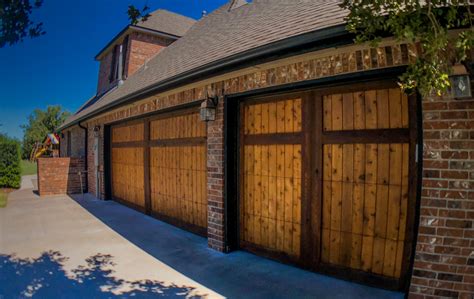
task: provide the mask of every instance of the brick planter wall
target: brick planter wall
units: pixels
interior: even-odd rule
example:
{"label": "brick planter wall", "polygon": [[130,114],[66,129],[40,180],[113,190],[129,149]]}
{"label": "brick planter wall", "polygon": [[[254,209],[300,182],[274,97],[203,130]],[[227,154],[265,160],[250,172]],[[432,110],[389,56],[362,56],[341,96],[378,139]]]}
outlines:
{"label": "brick planter wall", "polygon": [[[81,193],[81,184],[80,177],[78,174],[79,171],[83,172],[85,169],[85,163],[84,159],[76,158],[67,158],[63,157],[61,158],[39,158],[37,162],[38,168],[38,191],[40,196],[68,194],[76,194]],[[86,179],[86,175],[83,173],[82,178],[83,185],[85,188]]]}
{"label": "brick planter wall", "polygon": [[474,299],[474,231],[473,227],[474,215],[474,99],[464,100],[442,99],[425,99],[423,103],[423,125],[424,155],[420,222],[413,277],[410,292],[412,298],[456,297]]}

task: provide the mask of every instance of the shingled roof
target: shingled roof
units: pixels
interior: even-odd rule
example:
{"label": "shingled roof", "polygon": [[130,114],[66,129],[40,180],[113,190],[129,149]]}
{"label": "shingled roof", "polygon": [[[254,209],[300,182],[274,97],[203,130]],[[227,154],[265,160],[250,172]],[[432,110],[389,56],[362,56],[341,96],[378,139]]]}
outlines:
{"label": "shingled roof", "polygon": [[159,9],[149,14],[151,15],[149,17],[146,21],[140,22],[135,26],[137,26],[178,36],[180,37],[185,35],[185,33],[197,22],[194,19],[181,15],[162,9]]}
{"label": "shingled roof", "polygon": [[137,94],[151,87],[174,78],[178,78],[184,74],[241,53],[306,33],[317,31],[344,24],[344,19],[348,12],[339,7],[340,0],[254,0],[249,3],[230,10],[230,2],[200,20],[181,38],[160,52],[143,67],[125,81],[123,85],[109,93],[92,105],[70,117],[61,128],[64,128],[88,117],[106,108],[108,109],[119,103],[124,99]]}

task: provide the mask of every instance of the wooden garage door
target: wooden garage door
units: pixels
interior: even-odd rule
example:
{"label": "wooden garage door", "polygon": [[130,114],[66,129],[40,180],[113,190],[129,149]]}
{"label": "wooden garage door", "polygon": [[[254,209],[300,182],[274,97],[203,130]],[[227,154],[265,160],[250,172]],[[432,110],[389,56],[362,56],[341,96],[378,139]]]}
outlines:
{"label": "wooden garage door", "polygon": [[188,228],[202,234],[206,234],[207,222],[207,197],[206,188],[207,184],[206,169],[206,124],[200,120],[198,113],[193,112],[185,114],[161,117],[150,122],[150,176],[151,186],[150,190],[151,202],[151,210],[154,215]]}
{"label": "wooden garage door", "polygon": [[408,97],[390,82],[381,82],[289,94],[284,96],[247,99],[241,102],[239,202],[240,246],[250,251],[301,265],[315,270],[394,289],[403,288],[411,254],[416,198],[417,165],[415,159],[416,137],[416,96]]}
{"label": "wooden garage door", "polygon": [[301,177],[302,149],[301,144],[302,138],[302,98],[282,98],[277,100],[270,99],[263,103],[245,103],[243,109],[243,122],[244,126],[243,139],[243,157],[241,166],[243,170],[241,189],[240,243],[242,247],[252,250],[263,250],[272,254],[278,254],[293,260],[297,260],[300,255],[301,225]]}
{"label": "wooden garage door", "polygon": [[144,149],[143,145],[144,135],[144,126],[143,122],[136,123],[122,124],[111,128],[111,194],[114,199],[121,201],[140,210],[145,211],[145,203],[144,164]]}
{"label": "wooden garage door", "polygon": [[[393,88],[334,94],[323,96],[323,129],[325,134],[334,137],[323,144],[322,233],[322,245],[321,258],[322,262],[355,269],[388,277],[398,278],[401,276],[404,256],[410,181],[410,142],[408,97],[400,92],[400,88]],[[352,138],[343,133],[350,132]],[[357,141],[353,136],[359,136]]]}

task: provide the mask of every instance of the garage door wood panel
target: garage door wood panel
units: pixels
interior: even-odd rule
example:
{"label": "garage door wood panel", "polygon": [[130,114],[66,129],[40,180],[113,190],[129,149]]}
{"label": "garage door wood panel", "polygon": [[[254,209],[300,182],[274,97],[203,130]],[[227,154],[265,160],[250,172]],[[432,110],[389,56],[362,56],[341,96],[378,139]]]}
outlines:
{"label": "garage door wood panel", "polygon": [[327,95],[323,96],[323,104],[324,118],[323,123],[324,131],[368,130],[373,129],[389,129],[408,128],[409,123],[408,104],[408,98],[406,94],[402,93],[399,88],[390,88],[392,89],[369,90],[362,92],[358,92]]}
{"label": "garage door wood panel", "polygon": [[[327,263],[343,266],[385,276],[399,278],[401,273],[405,235],[408,196],[409,192],[409,143],[372,143],[368,137],[366,143],[344,143],[323,145],[323,178],[322,243],[321,260]],[[399,89],[381,89],[362,92],[327,95],[323,97],[324,131],[395,129],[408,128],[408,99],[406,95],[402,95]]]}
{"label": "garage door wood panel", "polygon": [[150,188],[151,208],[153,214],[180,222],[186,226],[197,227],[199,231],[204,232],[207,225],[207,183],[206,160],[207,155],[206,144],[206,124],[200,121],[198,113],[189,113],[182,115],[169,116],[150,121],[150,135],[151,139],[150,158],[150,176],[151,184]]}
{"label": "garage door wood panel", "polygon": [[[251,247],[256,247],[271,252],[281,253],[297,259],[300,255],[301,227],[301,197],[302,149],[300,135],[292,136],[301,132],[302,120],[301,98],[292,98],[275,101],[270,101],[260,104],[253,104],[245,105],[244,121],[245,143],[243,147],[243,185],[241,207],[241,243]],[[297,143],[279,138],[283,134],[288,134],[295,140],[300,139]],[[250,138],[256,135],[269,138]]]}
{"label": "garage door wood panel", "polygon": [[416,197],[417,164],[415,160],[416,136],[416,98],[407,96],[390,82],[379,84],[369,84],[317,90],[301,93],[246,99],[240,103],[241,119],[240,136],[240,246],[255,253],[302,265],[319,271],[365,282],[381,284],[387,288],[398,289],[403,288],[411,254]]}
{"label": "garage door wood panel", "polygon": [[143,141],[144,139],[144,124],[142,123],[135,123],[137,124],[123,125],[112,128],[112,142],[115,143],[126,142]]}
{"label": "garage door wood panel", "polygon": [[207,227],[206,167],[205,156],[206,155],[204,146],[199,145],[197,146],[183,146],[157,147],[151,148],[150,156],[151,158],[151,193],[152,211],[170,217],[175,218],[200,227]]}
{"label": "garage door wood panel", "polygon": [[150,140],[160,140],[197,137],[205,137],[207,133],[206,132],[206,126],[205,122],[200,121],[199,114],[195,113],[191,113],[193,114],[180,115],[172,117],[168,117],[152,121],[150,124]]}
{"label": "garage door wood panel", "polygon": [[206,141],[207,131],[206,124],[200,120],[197,109],[189,109],[143,119],[127,122],[112,126],[110,130],[111,152],[110,158],[111,184],[110,190],[112,198],[141,211],[173,224],[203,235],[207,233],[207,150]]}
{"label": "garage door wood panel", "polygon": [[144,123],[127,123],[112,128],[111,133],[112,144],[111,153],[111,171],[112,197],[137,208],[141,210],[145,210],[144,157],[144,150],[142,145],[137,147],[136,142],[144,141]]}

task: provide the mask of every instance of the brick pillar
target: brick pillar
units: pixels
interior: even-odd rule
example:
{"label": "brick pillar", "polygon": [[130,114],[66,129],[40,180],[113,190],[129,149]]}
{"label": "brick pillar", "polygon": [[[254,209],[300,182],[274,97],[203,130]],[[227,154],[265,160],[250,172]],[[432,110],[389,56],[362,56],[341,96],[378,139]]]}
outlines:
{"label": "brick pillar", "polygon": [[221,98],[218,103],[216,120],[207,123],[207,177],[208,211],[208,243],[209,247],[219,251],[224,251],[224,103]]}
{"label": "brick pillar", "polygon": [[[96,194],[96,173],[94,151],[94,143],[95,135],[94,130],[95,124],[88,124],[88,150],[87,154],[88,168],[88,192],[94,195]],[[99,198],[104,199],[105,197],[104,172],[104,126],[100,124],[99,141],[99,175],[100,191]]]}
{"label": "brick pillar", "polygon": [[474,215],[474,99],[460,100],[436,98],[423,100],[423,125],[424,153],[420,223],[416,251],[414,269],[410,291],[410,298],[435,298],[439,297],[474,298],[474,231],[473,227]]}
{"label": "brick pillar", "polygon": [[88,187],[88,192],[92,194],[96,194],[96,178],[94,168],[94,134],[93,130],[94,126],[90,125],[88,125],[88,144],[87,155]]}

